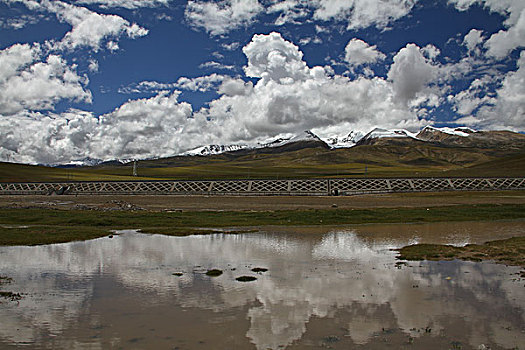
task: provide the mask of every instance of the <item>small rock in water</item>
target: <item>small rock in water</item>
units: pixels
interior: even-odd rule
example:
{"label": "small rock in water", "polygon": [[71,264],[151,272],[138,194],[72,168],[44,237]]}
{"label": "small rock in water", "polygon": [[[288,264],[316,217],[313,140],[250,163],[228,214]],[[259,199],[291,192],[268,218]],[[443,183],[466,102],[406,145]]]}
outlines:
{"label": "small rock in water", "polygon": [[211,269],[213,270],[208,270],[206,273],[207,276],[215,277],[219,276],[223,274],[223,271],[218,269]]}
{"label": "small rock in water", "polygon": [[266,272],[269,270],[266,268],[255,267],[257,268],[254,268],[250,271],[257,273],[261,273]]}
{"label": "small rock in water", "polygon": [[248,282],[257,280],[257,278],[253,276],[241,276],[235,279],[238,281],[241,282]]}

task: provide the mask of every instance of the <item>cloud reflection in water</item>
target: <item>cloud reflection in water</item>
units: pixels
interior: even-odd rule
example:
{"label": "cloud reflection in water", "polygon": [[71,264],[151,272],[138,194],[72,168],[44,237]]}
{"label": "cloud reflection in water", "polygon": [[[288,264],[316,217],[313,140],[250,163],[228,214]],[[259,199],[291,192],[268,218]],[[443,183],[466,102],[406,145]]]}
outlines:
{"label": "cloud reflection in water", "polygon": [[[102,278],[111,280],[118,288],[152,296],[146,300],[138,299],[133,303],[154,307],[174,305],[185,310],[208,310],[219,315],[226,315],[250,322],[245,336],[259,349],[274,349],[302,341],[312,319],[335,319],[342,311],[348,314],[346,338],[355,344],[366,344],[374,340],[383,329],[400,328],[407,336],[418,337],[424,334],[415,330],[432,328],[432,335],[452,333],[451,320],[469,318],[462,326],[465,339],[474,347],[483,344],[497,344],[504,347],[511,347],[525,342],[525,337],[519,325],[524,325],[525,298],[522,285],[511,280],[509,273],[512,269],[497,265],[460,262],[432,263],[412,263],[399,269],[395,265],[395,253],[391,249],[407,244],[412,238],[390,240],[370,239],[351,230],[339,230],[324,234],[295,235],[265,232],[240,235],[213,235],[178,237],[139,234],[129,231],[113,238],[104,238],[83,242],[34,247],[0,247],[0,270],[2,274],[11,276],[17,281],[9,287],[28,294],[18,305],[4,304],[0,306],[0,343],[29,343],[46,344],[52,336],[59,336],[74,327],[77,319],[95,316],[88,314],[100,298],[106,298],[103,288],[94,288]],[[215,279],[203,275],[208,268],[221,268],[225,273]],[[258,281],[240,284],[235,278],[245,274],[256,275]],[[82,339],[63,339],[62,347],[82,344]],[[251,267],[268,267],[268,272],[260,274],[251,273]],[[90,347],[104,346],[91,338]],[[172,273],[182,271],[184,276],[174,277]],[[112,315],[97,315],[108,318]]]}

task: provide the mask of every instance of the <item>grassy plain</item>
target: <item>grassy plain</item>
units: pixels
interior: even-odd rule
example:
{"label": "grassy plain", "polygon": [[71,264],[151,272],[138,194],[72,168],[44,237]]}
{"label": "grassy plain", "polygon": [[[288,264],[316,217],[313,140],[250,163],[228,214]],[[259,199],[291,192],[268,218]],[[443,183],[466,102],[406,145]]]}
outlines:
{"label": "grassy plain", "polygon": [[[127,211],[70,210],[36,209],[0,209],[0,245],[30,245],[56,243],[88,239],[109,235],[112,229],[140,229],[146,233],[158,233],[174,235],[183,235],[212,232],[217,228],[262,226],[269,225],[336,225],[374,223],[403,223],[453,221],[499,220],[525,219],[525,204],[515,204],[497,205],[486,204],[480,205],[447,206],[420,208],[330,209],[258,211],[183,211],[173,212]],[[204,227],[206,231],[199,231]]]}

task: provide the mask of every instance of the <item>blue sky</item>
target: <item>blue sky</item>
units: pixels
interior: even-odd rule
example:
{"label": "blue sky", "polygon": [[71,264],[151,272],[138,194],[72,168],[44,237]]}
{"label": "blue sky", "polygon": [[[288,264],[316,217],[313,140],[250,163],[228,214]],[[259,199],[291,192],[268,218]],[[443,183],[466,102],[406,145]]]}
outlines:
{"label": "blue sky", "polygon": [[279,136],[289,136],[309,129],[323,138],[347,136],[351,131],[365,133],[375,127],[417,130],[426,125],[447,126],[468,126],[478,129],[525,129],[525,0],[285,0],[189,0],[0,0],[0,161],[51,164],[86,158],[106,159],[127,159],[171,156],[205,144],[254,144]]}

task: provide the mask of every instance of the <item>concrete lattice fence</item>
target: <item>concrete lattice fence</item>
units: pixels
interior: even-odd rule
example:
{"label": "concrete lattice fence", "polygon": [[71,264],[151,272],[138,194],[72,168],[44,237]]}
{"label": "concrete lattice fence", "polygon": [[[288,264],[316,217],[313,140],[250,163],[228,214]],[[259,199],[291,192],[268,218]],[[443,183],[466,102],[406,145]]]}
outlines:
{"label": "concrete lattice fence", "polygon": [[414,192],[465,191],[516,190],[525,190],[525,178],[387,178],[367,179],[363,178],[349,179],[300,179],[278,180],[239,180],[167,181],[126,181],[104,182],[59,182],[25,183],[0,183],[0,195],[48,195],[52,194],[65,195],[200,195],[246,195],[250,196],[267,195],[309,195],[314,196],[347,195],[371,193]]}

